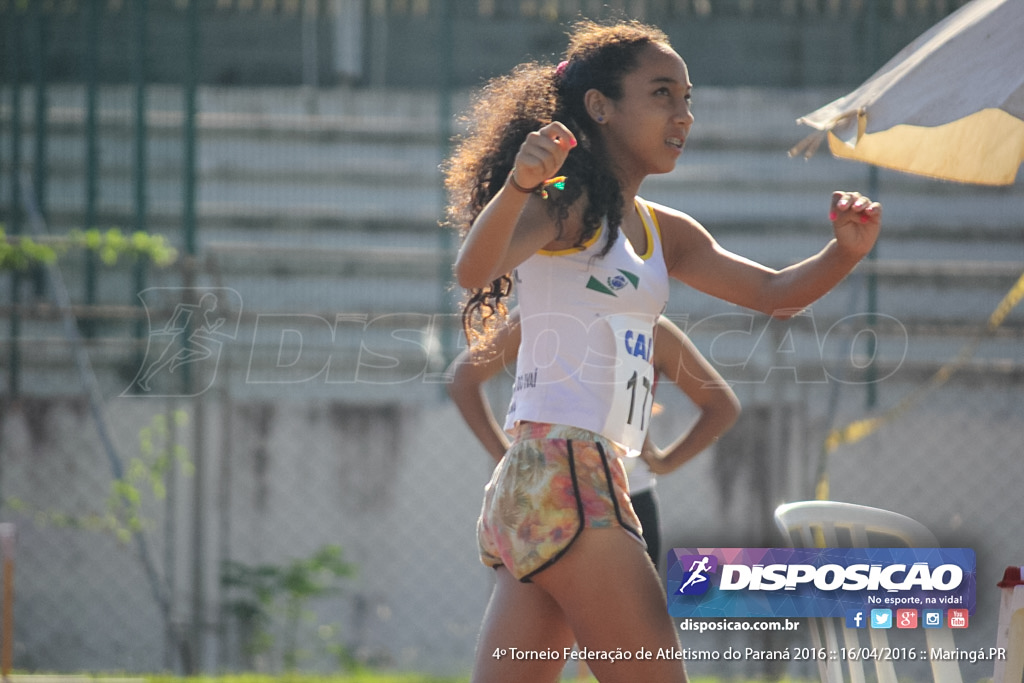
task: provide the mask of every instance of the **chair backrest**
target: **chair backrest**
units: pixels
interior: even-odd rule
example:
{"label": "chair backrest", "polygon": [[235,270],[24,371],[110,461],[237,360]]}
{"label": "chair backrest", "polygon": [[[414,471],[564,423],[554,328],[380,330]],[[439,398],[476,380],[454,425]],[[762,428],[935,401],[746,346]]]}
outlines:
{"label": "chair backrest", "polygon": [[[780,505],[774,515],[776,525],[791,547],[939,547],[936,538],[924,525],[906,516],[882,509],[848,503],[829,501],[804,501]],[[859,630],[846,628],[844,621],[836,618],[808,618],[815,647],[837,652],[842,648],[861,648]],[[822,683],[865,683],[864,660],[839,657],[817,662]],[[957,662],[929,658],[935,683],[962,683],[961,673]],[[951,651],[955,649],[953,635],[948,628],[923,629],[927,649],[940,648]],[[898,683],[893,659],[874,658],[873,662],[878,683]],[[887,630],[870,628],[866,630],[873,649],[888,647]]]}

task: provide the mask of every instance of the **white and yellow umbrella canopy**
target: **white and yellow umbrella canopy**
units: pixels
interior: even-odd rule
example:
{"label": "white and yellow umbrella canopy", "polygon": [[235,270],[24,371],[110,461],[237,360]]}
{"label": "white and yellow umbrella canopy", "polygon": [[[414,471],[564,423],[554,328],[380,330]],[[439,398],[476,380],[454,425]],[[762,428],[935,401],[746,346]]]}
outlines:
{"label": "white and yellow umbrella canopy", "polygon": [[988,185],[1011,185],[1024,159],[1024,0],[972,0],[907,46],[855,91],[797,120],[820,131],[790,151],[795,154],[811,155],[825,132],[833,155],[887,168],[945,180]]}

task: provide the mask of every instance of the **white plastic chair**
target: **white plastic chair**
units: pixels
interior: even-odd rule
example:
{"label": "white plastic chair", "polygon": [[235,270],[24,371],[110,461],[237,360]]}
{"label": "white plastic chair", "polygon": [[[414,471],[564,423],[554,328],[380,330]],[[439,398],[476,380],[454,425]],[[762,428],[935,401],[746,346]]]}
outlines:
{"label": "white plastic chair", "polygon": [[[936,538],[925,526],[906,516],[882,509],[835,501],[806,501],[779,505],[774,514],[776,525],[792,547],[938,547]],[[859,629],[848,629],[841,618],[808,618],[815,647],[831,652],[839,652],[839,633],[845,648],[861,648]],[[843,670],[843,657],[817,661],[822,683],[865,683],[864,661],[846,658],[846,679]],[[958,662],[936,660],[929,657],[934,683],[963,683]],[[946,627],[939,629],[923,629],[927,649],[936,648],[955,650],[952,632]],[[894,661],[876,658],[873,662],[878,683],[898,683]],[[887,630],[868,628],[871,648],[884,648],[888,646]]]}
{"label": "white plastic chair", "polygon": [[1005,659],[995,659],[993,683],[1022,683],[1024,679],[1024,583],[1020,582],[1021,574],[1024,574],[1024,567],[1009,567],[999,585],[1001,589],[1000,609],[997,630],[997,648],[1002,648],[1006,654]]}

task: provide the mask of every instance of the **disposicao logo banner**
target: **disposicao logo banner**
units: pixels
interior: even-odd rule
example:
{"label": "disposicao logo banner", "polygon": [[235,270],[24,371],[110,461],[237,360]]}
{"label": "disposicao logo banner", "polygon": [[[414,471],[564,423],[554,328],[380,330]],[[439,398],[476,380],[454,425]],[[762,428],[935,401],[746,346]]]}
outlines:
{"label": "disposicao logo banner", "polygon": [[848,610],[866,610],[878,608],[966,609],[973,615],[976,601],[976,556],[971,548],[724,548],[707,549],[677,548],[668,553],[667,588],[669,614],[674,617],[844,617]]}

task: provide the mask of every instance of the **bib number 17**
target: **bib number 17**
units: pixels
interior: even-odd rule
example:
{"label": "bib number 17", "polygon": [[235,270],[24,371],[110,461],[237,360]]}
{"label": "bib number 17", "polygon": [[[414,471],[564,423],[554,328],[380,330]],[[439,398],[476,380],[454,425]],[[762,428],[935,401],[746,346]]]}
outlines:
{"label": "bib number 17", "polygon": [[[626,421],[626,425],[633,425],[635,415],[639,421],[637,428],[643,432],[646,427],[646,420],[648,412],[648,402],[651,396],[652,381],[646,374],[641,377],[635,369],[626,383],[626,389],[629,393],[629,406]],[[638,408],[637,403],[638,396],[640,400]]]}
{"label": "bib number 17", "polygon": [[653,327],[651,319],[625,314],[607,317],[615,345],[613,377],[608,378],[614,382],[615,389],[612,394],[603,434],[632,450],[639,450],[643,445],[653,403],[654,379],[654,369],[651,362],[653,351]]}

